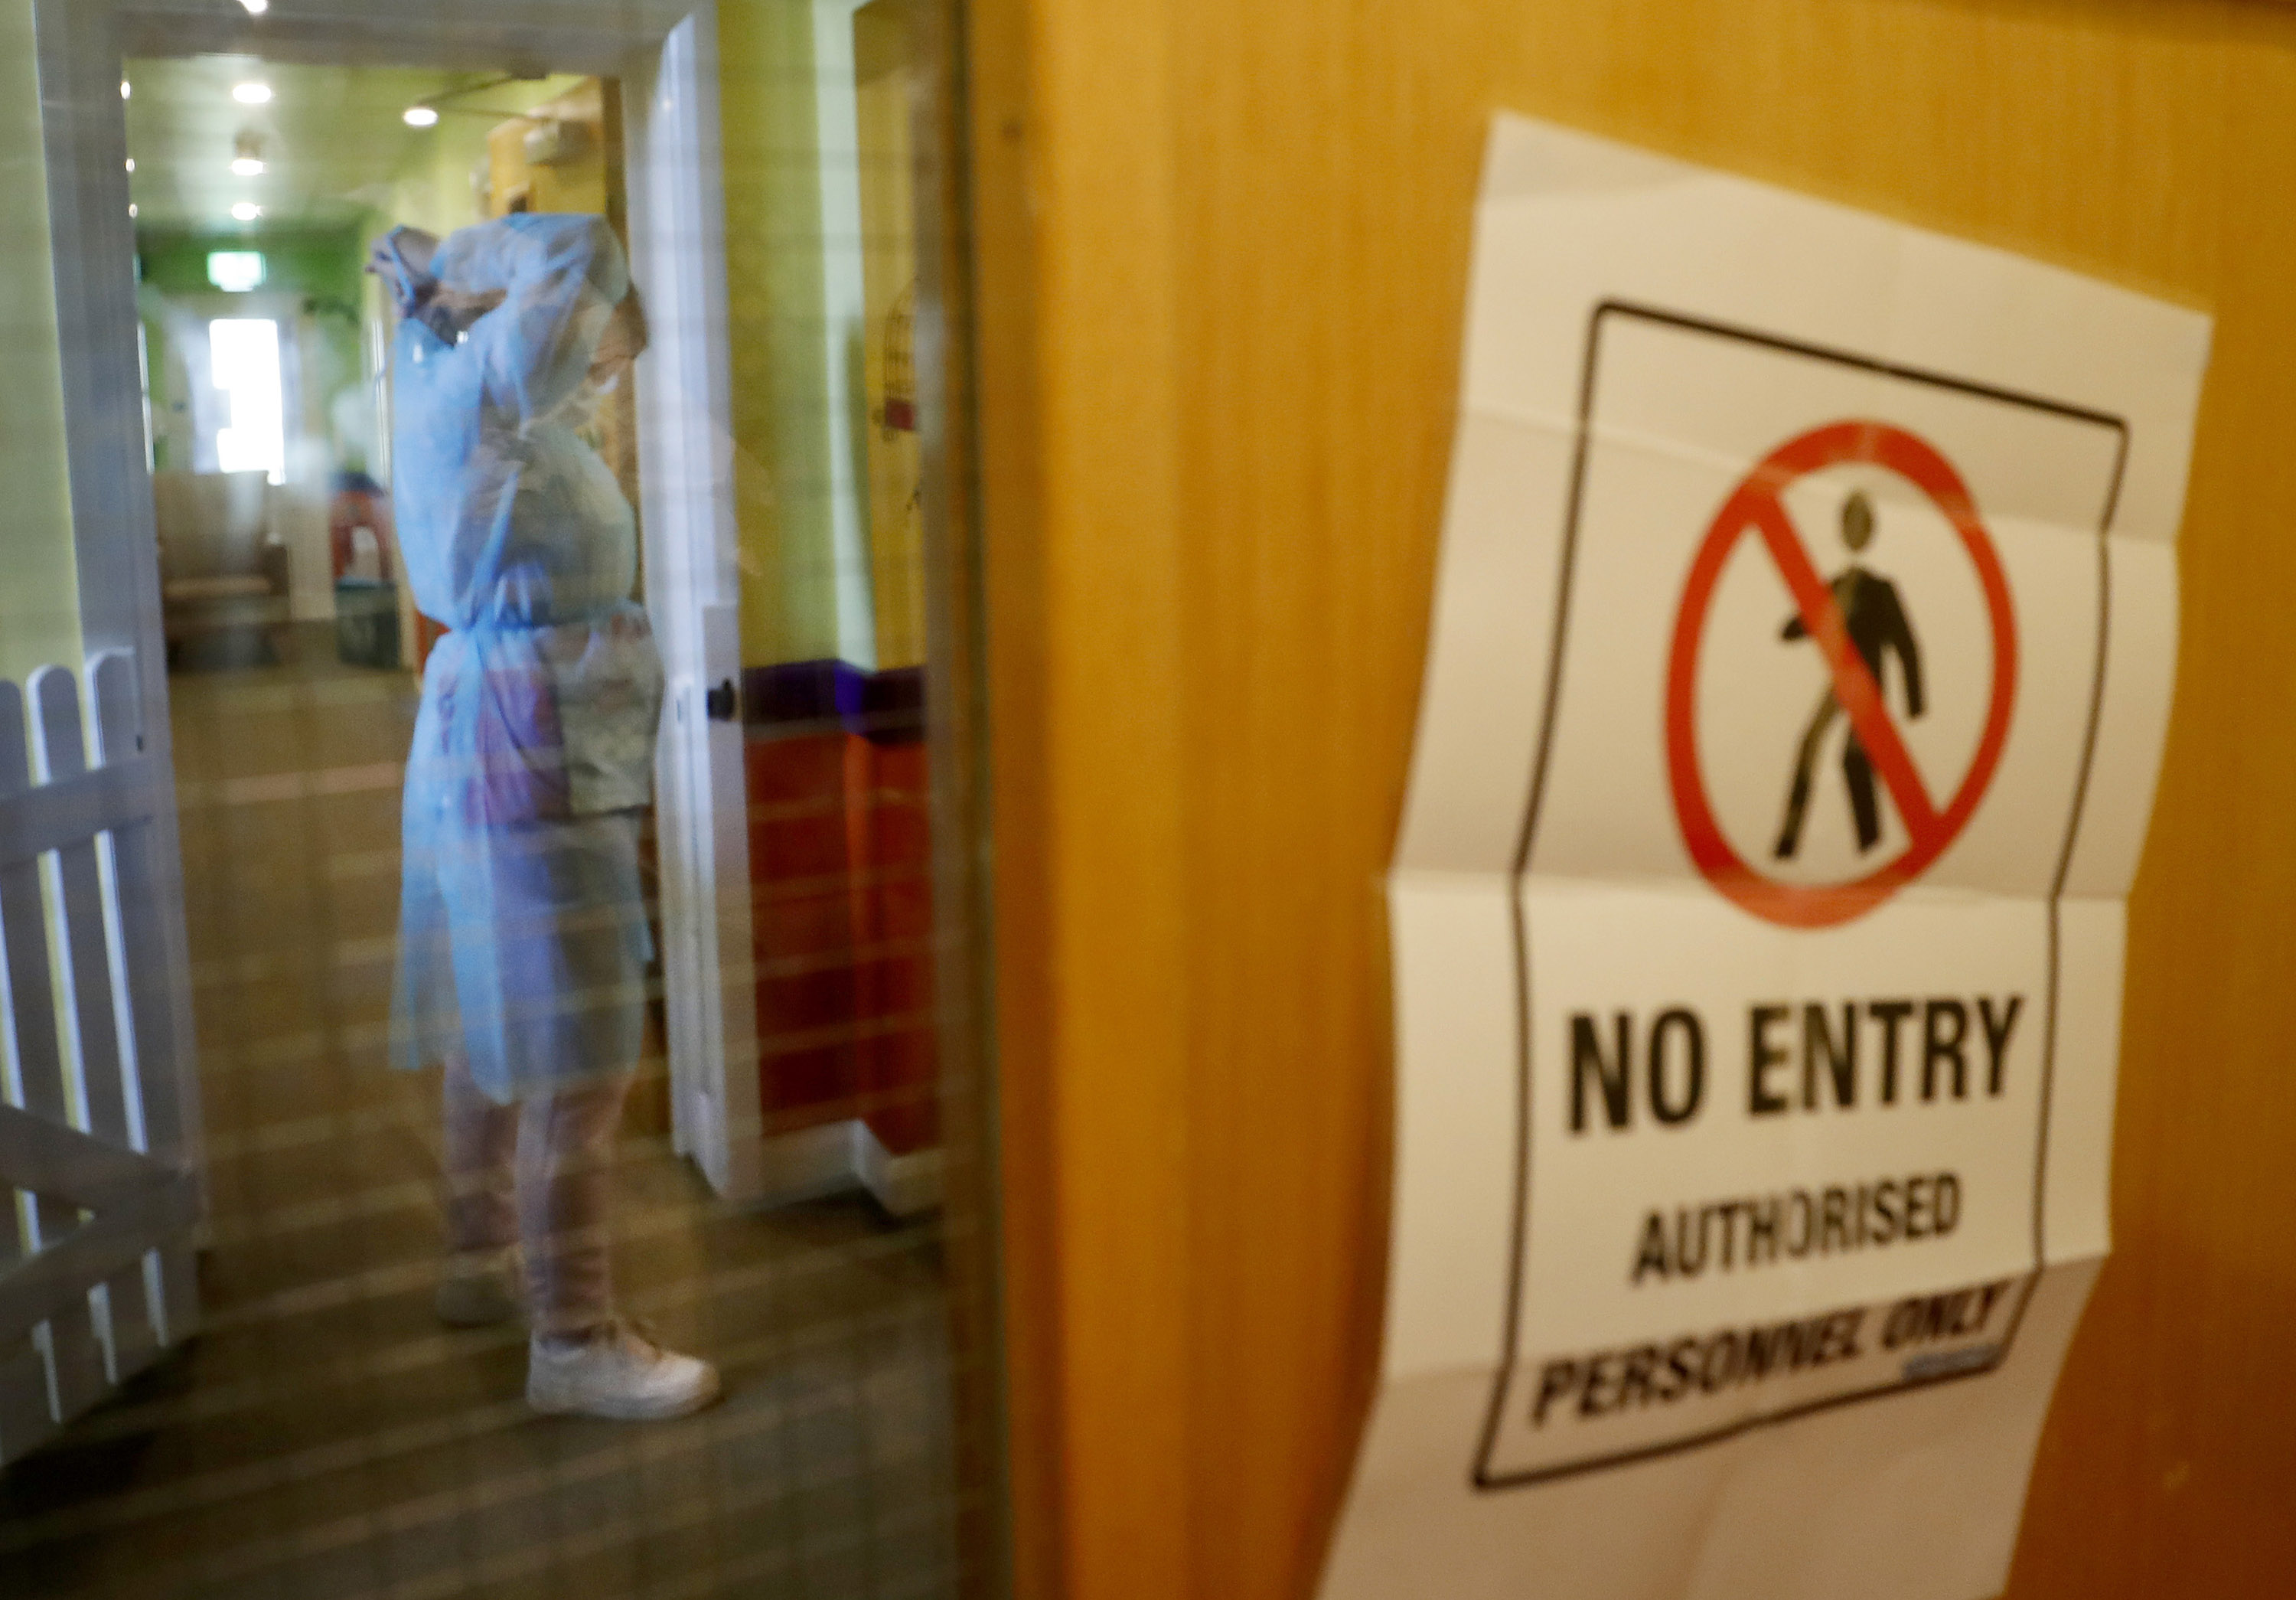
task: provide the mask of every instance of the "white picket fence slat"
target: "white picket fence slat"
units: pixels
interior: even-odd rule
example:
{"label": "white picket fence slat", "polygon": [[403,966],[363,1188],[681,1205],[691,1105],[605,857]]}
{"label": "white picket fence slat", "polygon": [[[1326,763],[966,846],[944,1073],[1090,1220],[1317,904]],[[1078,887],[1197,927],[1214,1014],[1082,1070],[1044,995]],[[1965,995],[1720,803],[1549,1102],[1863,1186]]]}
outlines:
{"label": "white picket fence slat", "polygon": [[[115,903],[133,912],[113,921],[118,939],[118,968],[124,974],[127,1023],[135,1053],[131,1071],[141,1098],[143,1151],[177,1173],[192,1173],[195,1161],[193,1112],[184,1102],[189,1064],[176,1038],[176,997],[170,981],[167,937],[156,907],[163,901],[157,889],[175,862],[162,858],[160,830],[147,824],[111,829]],[[137,679],[133,655],[115,650],[97,656],[91,671],[96,762],[92,776],[117,769],[140,769],[142,781],[134,801],[146,817],[154,816],[164,796],[155,759],[140,754]],[[166,1346],[180,1342],[195,1321],[197,1301],[193,1247],[187,1235],[161,1245],[150,1265],[158,1277],[149,1287],[162,1320],[155,1331]]]}
{"label": "white picket fence slat", "polygon": [[200,1206],[180,1094],[180,1066],[159,905],[154,819],[166,789],[153,761],[135,751],[135,679],[127,657],[109,652],[92,665],[94,717],[84,719],[78,685],[70,670],[50,666],[31,675],[29,694],[0,680],[0,1015],[4,1013],[5,1104],[0,1111],[0,1464],[22,1456],[193,1332],[196,1316],[191,1241]]}

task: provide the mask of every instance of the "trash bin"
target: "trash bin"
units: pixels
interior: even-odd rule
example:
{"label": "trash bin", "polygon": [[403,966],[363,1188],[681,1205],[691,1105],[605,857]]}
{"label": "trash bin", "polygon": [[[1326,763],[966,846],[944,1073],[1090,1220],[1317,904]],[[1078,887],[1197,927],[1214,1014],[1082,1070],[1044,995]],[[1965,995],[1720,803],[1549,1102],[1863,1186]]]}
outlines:
{"label": "trash bin", "polygon": [[354,578],[339,578],[334,585],[338,657],[344,664],[376,668],[395,668],[402,664],[399,618],[396,584]]}
{"label": "trash bin", "polygon": [[394,669],[403,661],[395,571],[389,544],[390,525],[387,493],[363,471],[339,471],[334,476],[329,519],[335,587],[338,658],[347,665]]}

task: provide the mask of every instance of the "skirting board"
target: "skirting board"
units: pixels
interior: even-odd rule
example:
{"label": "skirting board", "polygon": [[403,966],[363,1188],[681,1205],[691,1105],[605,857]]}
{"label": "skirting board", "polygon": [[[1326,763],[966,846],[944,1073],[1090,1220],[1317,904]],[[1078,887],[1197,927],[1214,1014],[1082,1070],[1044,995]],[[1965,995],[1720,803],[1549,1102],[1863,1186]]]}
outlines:
{"label": "skirting board", "polygon": [[728,1195],[757,1205],[781,1205],[857,1189],[867,1191],[888,1213],[899,1218],[917,1215],[939,1204],[942,1197],[942,1151],[937,1146],[901,1155],[890,1153],[862,1120],[849,1119],[764,1137],[751,1150],[747,1161],[736,1157],[737,1170]]}

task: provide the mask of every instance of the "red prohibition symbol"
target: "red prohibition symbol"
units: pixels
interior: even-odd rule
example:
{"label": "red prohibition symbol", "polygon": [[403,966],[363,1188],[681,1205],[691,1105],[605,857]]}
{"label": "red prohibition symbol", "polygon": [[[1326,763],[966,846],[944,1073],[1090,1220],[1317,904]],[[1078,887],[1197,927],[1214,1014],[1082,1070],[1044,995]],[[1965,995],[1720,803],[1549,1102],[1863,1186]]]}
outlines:
{"label": "red prohibition symbol", "polygon": [[[1719,509],[1693,561],[1676,622],[1665,692],[1668,762],[1674,804],[1685,844],[1700,872],[1724,895],[1752,915],[1781,925],[1808,930],[1839,925],[1871,911],[1928,869],[1970,821],[1997,769],[2010,725],[2017,677],[2017,642],[2010,593],[1996,551],[1961,476],[1937,449],[1906,430],[1874,421],[1840,421],[1785,441],[1751,471]],[[1910,841],[1898,856],[1863,877],[1834,884],[1791,883],[1767,876],[1741,858],[1716,822],[1701,768],[1694,726],[1695,693],[1702,636],[1718,579],[1740,539],[1751,534],[1761,539],[1831,673],[1836,698],[1895,805]],[[1926,790],[1873,675],[1849,639],[1840,606],[1816,569],[1781,501],[1782,491],[1804,475],[1852,462],[1877,465],[1916,486],[1951,525],[1975,569],[1986,603],[1994,645],[1993,677],[1986,720],[1974,758],[1958,788],[1940,808]]]}

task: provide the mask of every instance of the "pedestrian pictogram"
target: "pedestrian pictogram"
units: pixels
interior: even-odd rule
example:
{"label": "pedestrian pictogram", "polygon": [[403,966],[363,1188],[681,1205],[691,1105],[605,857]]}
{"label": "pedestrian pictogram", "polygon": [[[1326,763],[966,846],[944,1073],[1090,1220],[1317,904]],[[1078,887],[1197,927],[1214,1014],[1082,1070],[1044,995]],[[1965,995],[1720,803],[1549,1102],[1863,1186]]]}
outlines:
{"label": "pedestrian pictogram", "polygon": [[[1805,929],[1837,925],[1866,913],[1927,869],[1962,831],[1983,798],[2005,745],[2015,694],[2017,659],[2014,619],[2006,578],[1974,501],[1957,472],[1936,448],[1906,430],[1874,421],[1840,421],[1812,430],[1781,445],[1748,473],[1717,513],[1693,558],[1676,623],[1667,684],[1667,744],[1674,807],[1685,842],[1701,874],[1742,908],[1773,923]],[[1795,883],[1767,875],[1741,857],[1714,816],[1697,749],[1694,713],[1701,652],[1717,581],[1740,539],[1751,533],[1759,537],[1796,606],[1780,636],[1816,643],[1831,677],[1798,747],[1774,857],[1787,861],[1798,855],[1826,736],[1839,717],[1849,724],[1839,767],[1862,857],[1882,839],[1877,775],[1907,835],[1905,849],[1860,876],[1833,884]],[[1873,505],[1863,491],[1851,491],[1840,505],[1840,534],[1851,560],[1831,581],[1820,578],[1816,562],[1782,500],[1784,489],[1812,472],[1855,463],[1877,466],[1916,487],[1949,524],[1975,570],[1992,635],[1994,668],[1985,721],[1971,766],[1942,808],[1933,799],[1906,744],[1898,717],[1882,689],[1885,661],[1896,660],[1903,718],[1922,717],[1926,702],[1918,636],[1896,586],[1864,557],[1876,533]]]}
{"label": "pedestrian pictogram", "polygon": [[[1849,641],[1878,685],[1882,681],[1884,656],[1894,654],[1898,663],[1908,718],[1918,718],[1924,712],[1920,648],[1894,583],[1854,562],[1827,586],[1843,619]],[[1788,860],[1797,854],[1823,742],[1842,708],[1841,698],[1829,681],[1800,742],[1791,792],[1775,856]],[[1879,841],[1881,828],[1872,763],[1853,727],[1843,747],[1841,767],[1853,813],[1859,853],[1868,852]],[[1874,518],[1870,500],[1862,490],[1848,495],[1841,511],[1841,538],[1855,557],[1863,553],[1873,538]],[[1808,627],[1798,610],[1786,622],[1780,636],[1788,642],[1809,637]]]}

